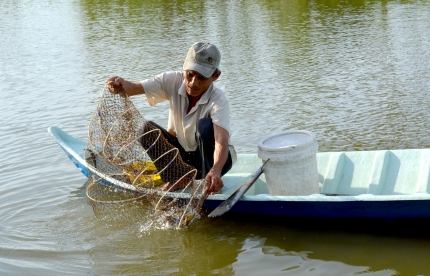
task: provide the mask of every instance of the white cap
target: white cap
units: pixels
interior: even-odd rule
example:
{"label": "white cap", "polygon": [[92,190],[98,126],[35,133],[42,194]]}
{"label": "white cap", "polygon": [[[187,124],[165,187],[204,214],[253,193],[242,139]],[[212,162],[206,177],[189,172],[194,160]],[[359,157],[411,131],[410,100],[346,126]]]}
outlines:
{"label": "white cap", "polygon": [[195,71],[207,78],[211,77],[215,71],[219,67],[221,56],[220,52],[215,45],[208,43],[201,42],[197,42],[192,45],[188,52],[185,60],[183,66],[183,70],[190,70]]}

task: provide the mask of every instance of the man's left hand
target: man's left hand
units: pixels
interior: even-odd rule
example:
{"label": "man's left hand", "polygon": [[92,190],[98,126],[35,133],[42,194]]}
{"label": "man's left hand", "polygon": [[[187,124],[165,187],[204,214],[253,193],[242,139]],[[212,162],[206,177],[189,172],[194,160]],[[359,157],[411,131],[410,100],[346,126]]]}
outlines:
{"label": "man's left hand", "polygon": [[207,174],[205,178],[206,182],[206,187],[204,193],[210,194],[211,195],[221,191],[222,187],[224,186],[220,174],[215,172],[212,170],[210,170],[208,174]]}

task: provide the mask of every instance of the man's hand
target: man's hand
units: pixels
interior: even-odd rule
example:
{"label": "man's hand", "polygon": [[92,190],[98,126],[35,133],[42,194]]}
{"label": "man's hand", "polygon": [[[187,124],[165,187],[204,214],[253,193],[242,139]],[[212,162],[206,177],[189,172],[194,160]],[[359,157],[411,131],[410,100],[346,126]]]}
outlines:
{"label": "man's hand", "polygon": [[123,83],[125,82],[123,78],[116,76],[112,76],[114,77],[111,77],[106,81],[107,85],[109,91],[114,94],[118,94],[122,96],[125,96],[126,93],[124,89]]}
{"label": "man's hand", "polygon": [[220,191],[224,185],[220,175],[220,173],[217,173],[213,171],[215,170],[210,170],[208,174],[207,174],[205,178],[206,182],[206,187],[203,193],[206,193],[211,195],[216,193]]}
{"label": "man's hand", "polygon": [[138,94],[144,94],[145,92],[140,82],[136,82],[134,83],[126,80],[118,76],[112,76],[106,81],[108,88],[110,92],[116,94],[120,94],[120,95],[124,93],[128,95],[129,96],[137,95]]}

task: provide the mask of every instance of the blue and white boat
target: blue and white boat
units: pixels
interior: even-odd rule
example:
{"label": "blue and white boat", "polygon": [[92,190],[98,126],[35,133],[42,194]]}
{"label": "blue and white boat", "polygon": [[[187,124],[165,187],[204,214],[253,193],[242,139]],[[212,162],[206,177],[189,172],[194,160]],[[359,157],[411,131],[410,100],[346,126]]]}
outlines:
{"label": "blue and white boat", "polygon": [[[332,218],[374,218],[378,219],[413,218],[430,218],[430,149],[408,149],[404,150],[387,150],[344,152],[316,152],[320,193],[303,196],[277,196],[269,194],[264,173],[256,182],[236,204],[232,207],[231,212],[297,217]],[[238,154],[238,160],[231,170],[223,177],[224,187],[221,194],[210,195],[204,203],[204,208],[211,210],[215,208],[224,201],[246,181],[248,177],[261,167],[262,161],[257,154]],[[48,131],[79,170],[87,177],[92,174],[96,174],[105,179],[110,185],[127,190],[135,190],[134,186],[103,175],[85,161],[84,153],[87,143],[73,137],[57,127],[50,127]]]}

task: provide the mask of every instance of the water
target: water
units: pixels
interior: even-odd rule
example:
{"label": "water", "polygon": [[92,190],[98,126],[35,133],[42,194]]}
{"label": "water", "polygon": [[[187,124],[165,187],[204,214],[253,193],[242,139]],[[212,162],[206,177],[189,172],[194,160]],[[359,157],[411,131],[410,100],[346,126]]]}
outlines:
{"label": "water", "polygon": [[[46,131],[48,126],[59,126],[76,137],[86,139],[87,124],[94,110],[105,81],[111,74],[137,81],[167,70],[180,69],[185,53],[193,42],[201,40],[214,42],[222,52],[221,77],[217,84],[226,91],[232,110],[232,140],[239,153],[256,152],[258,139],[264,135],[290,129],[306,129],[316,133],[320,151],[422,148],[430,146],[428,108],[430,101],[430,3],[426,1],[256,1],[114,1],[62,1],[2,0],[0,4],[1,93],[0,146],[0,275],[206,275],[352,275],[366,272],[371,275],[429,275],[429,235],[415,235],[417,230],[426,230],[423,225],[400,234],[392,228],[407,226],[368,224],[357,229],[336,225],[329,227],[325,221],[282,221],[274,219],[262,220],[254,217],[228,216],[216,220],[203,218],[182,231],[151,226],[151,220],[136,224],[108,224],[96,220],[85,195],[85,179],[74,167]],[[133,99],[145,118],[167,125],[167,104],[150,108],[143,97]]]}

